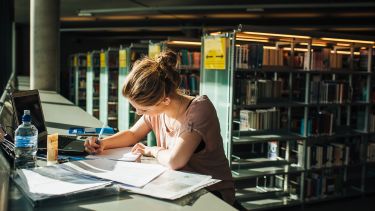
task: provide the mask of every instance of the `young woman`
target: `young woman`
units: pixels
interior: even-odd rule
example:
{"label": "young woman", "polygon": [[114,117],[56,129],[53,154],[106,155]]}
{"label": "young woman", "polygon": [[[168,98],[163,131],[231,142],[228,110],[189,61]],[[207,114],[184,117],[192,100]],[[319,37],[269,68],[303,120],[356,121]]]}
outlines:
{"label": "young woman", "polygon": [[[192,97],[181,93],[178,88],[180,81],[180,77],[176,69],[177,58],[175,53],[168,51],[160,54],[157,59],[146,58],[136,61],[123,86],[122,93],[136,110],[137,114],[142,116],[132,128],[103,139],[98,145],[93,138],[85,142],[86,150],[90,153],[99,153],[106,149],[133,146],[132,152],[139,152],[146,156],[153,156],[163,165],[175,170],[187,171],[210,175],[215,179],[219,179],[222,181],[207,188],[210,191],[231,205],[234,203],[234,185],[227,159],[225,157],[219,122],[214,106],[207,96]],[[155,133],[157,141],[157,147],[149,147],[139,143],[152,129]]]}

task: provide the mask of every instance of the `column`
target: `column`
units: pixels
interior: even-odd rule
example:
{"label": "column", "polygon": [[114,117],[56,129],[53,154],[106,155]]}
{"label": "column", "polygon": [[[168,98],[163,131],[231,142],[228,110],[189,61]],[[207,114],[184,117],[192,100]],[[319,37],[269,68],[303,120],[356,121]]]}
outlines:
{"label": "column", "polygon": [[59,32],[60,22],[60,0],[31,0],[30,3],[30,69],[30,89],[37,89],[55,91],[59,91],[60,83],[59,85],[60,69],[60,36]]}

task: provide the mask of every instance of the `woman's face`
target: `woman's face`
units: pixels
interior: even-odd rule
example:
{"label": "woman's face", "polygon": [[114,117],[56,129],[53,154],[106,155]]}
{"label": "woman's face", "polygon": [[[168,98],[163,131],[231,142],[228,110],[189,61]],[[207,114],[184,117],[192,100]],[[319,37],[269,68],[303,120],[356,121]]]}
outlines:
{"label": "woman's face", "polygon": [[165,110],[169,104],[169,99],[167,99],[163,100],[155,105],[151,106],[144,106],[140,105],[134,101],[133,101],[129,99],[130,104],[136,109],[137,116],[138,115],[142,115],[144,114],[152,116],[161,114],[161,113],[165,112]]}

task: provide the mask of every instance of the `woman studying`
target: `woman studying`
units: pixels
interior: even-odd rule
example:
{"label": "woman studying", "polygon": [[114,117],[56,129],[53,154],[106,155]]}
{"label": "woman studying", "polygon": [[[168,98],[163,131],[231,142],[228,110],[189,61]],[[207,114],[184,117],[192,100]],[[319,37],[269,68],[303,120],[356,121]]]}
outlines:
{"label": "woman studying", "polygon": [[[180,77],[176,69],[177,57],[175,53],[168,51],[161,53],[157,59],[153,59],[146,57],[136,62],[126,78],[122,89],[122,93],[136,110],[137,114],[143,116],[128,130],[122,131],[112,136],[104,138],[100,142],[96,142],[96,137],[85,142],[86,152],[99,154],[106,149],[133,146],[132,152],[155,157],[163,165],[172,169],[193,172],[210,175],[215,179],[220,179],[220,182],[207,188],[211,192],[233,206],[235,198],[234,185],[230,169],[224,151],[219,122],[214,106],[207,96],[200,96],[194,97],[185,95],[179,91]],[[140,142],[152,129],[155,134],[158,146],[152,147],[146,146]]]}

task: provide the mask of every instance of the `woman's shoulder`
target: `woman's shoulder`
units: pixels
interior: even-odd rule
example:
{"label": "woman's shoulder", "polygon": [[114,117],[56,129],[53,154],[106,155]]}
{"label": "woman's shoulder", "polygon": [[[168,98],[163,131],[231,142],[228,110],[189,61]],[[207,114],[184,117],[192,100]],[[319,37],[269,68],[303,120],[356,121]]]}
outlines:
{"label": "woman's shoulder", "polygon": [[215,109],[212,103],[208,97],[209,96],[203,95],[199,96],[196,96],[193,100],[190,106],[189,107],[190,112],[194,112],[205,113],[215,111]]}

